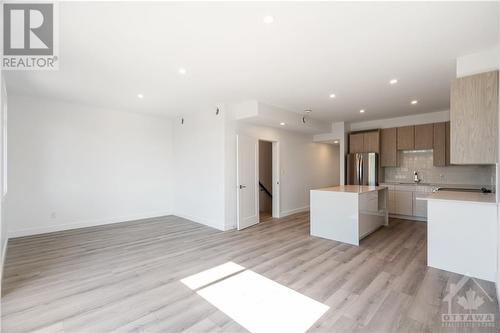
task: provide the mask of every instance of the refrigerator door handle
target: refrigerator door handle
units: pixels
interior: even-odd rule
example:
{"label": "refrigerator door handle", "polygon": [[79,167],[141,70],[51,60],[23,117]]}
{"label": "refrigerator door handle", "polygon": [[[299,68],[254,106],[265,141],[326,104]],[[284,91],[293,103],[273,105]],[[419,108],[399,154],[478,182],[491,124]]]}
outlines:
{"label": "refrigerator door handle", "polygon": [[363,159],[363,155],[360,155],[360,168],[359,185],[363,185],[364,184],[363,173],[363,166],[364,162]]}
{"label": "refrigerator door handle", "polygon": [[356,180],[355,184],[359,184],[360,178],[360,167],[361,163],[360,156],[358,153],[356,156],[356,165],[357,169],[356,174]]}

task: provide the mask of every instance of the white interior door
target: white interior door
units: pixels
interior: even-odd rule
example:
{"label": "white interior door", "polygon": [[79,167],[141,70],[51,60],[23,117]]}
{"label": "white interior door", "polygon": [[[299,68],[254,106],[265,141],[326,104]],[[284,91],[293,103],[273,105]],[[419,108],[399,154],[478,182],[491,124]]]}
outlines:
{"label": "white interior door", "polygon": [[240,135],[239,135],[237,137],[237,167],[238,205],[237,212],[238,210],[237,228],[240,230],[259,223],[259,202],[258,197],[259,193],[258,188],[258,139]]}

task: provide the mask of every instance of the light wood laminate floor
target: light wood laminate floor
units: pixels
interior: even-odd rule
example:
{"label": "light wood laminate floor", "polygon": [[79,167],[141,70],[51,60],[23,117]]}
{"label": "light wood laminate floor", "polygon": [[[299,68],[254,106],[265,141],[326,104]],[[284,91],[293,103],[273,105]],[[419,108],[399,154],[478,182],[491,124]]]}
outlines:
{"label": "light wood laminate floor", "polygon": [[[426,224],[392,219],[389,227],[383,228],[362,241],[359,247],[309,236],[309,213],[301,213],[282,219],[270,219],[246,230],[221,232],[174,216],[59,232],[9,240],[2,292],[2,332],[25,332],[37,330],[48,332],[246,332],[242,326],[179,281],[184,278],[229,261],[236,263],[328,306],[329,310],[310,328],[310,332],[496,332],[497,328],[442,328],[440,315],[447,312],[447,303],[442,302],[452,283],[458,283],[463,276],[426,267]],[[496,315],[496,327],[500,327],[493,282],[478,281],[493,300],[493,304],[483,295],[482,311]],[[465,287],[481,293],[477,285],[470,280]]]}

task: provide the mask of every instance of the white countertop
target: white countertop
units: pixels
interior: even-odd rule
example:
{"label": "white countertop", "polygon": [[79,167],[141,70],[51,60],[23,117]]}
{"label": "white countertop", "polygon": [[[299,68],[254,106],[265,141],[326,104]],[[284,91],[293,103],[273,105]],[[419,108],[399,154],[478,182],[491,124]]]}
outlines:
{"label": "white countertop", "polygon": [[383,186],[374,186],[354,185],[339,185],[341,186],[330,187],[311,190],[314,191],[320,191],[337,192],[354,193],[358,193],[358,194],[382,190],[387,188]]}
{"label": "white countertop", "polygon": [[470,192],[448,191],[442,191],[433,193],[429,196],[424,198],[419,198],[416,200],[429,200],[450,201],[472,203],[470,202],[489,204],[496,204],[496,197],[495,193],[488,193]]}

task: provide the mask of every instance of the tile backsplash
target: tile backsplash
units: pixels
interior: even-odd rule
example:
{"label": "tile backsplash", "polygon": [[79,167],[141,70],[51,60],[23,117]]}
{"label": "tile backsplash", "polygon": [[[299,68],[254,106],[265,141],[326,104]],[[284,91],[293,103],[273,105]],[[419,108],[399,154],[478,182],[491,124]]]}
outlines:
{"label": "tile backsplash", "polygon": [[495,165],[481,166],[457,166],[433,167],[433,150],[423,150],[419,151],[402,151],[398,152],[399,156],[399,167],[384,167],[384,174],[385,178],[384,181],[389,182],[413,182],[413,172],[417,171],[420,179],[425,183],[448,184],[479,185],[495,185]]}

